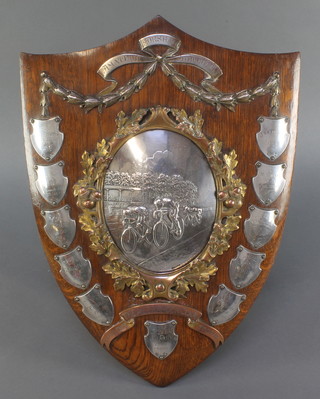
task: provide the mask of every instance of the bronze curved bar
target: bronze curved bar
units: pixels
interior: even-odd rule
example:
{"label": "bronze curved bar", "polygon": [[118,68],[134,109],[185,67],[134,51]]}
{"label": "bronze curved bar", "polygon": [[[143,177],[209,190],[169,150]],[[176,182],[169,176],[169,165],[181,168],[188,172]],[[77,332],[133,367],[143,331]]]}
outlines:
{"label": "bronze curved bar", "polygon": [[185,317],[194,320],[198,320],[202,316],[201,312],[193,308],[182,305],[170,303],[151,303],[149,304],[145,304],[132,307],[124,310],[119,313],[120,317],[126,320],[133,319],[137,317],[153,314],[167,314]]}
{"label": "bronze curved bar", "polygon": [[104,332],[100,340],[101,345],[105,346],[108,351],[110,351],[112,341],[125,332],[132,328],[135,323],[134,319],[138,317],[154,314],[167,314],[185,317],[188,319],[188,326],[192,329],[201,334],[206,336],[212,340],[216,348],[224,342],[224,338],[219,331],[200,320],[202,313],[195,309],[182,305],[170,303],[151,303],[149,304],[139,305],[124,310],[119,313],[121,320],[110,328]]}
{"label": "bronze curved bar", "polygon": [[219,345],[224,343],[224,338],[220,332],[216,329],[212,327],[204,322],[200,320],[193,320],[189,319],[188,322],[188,326],[199,333],[206,336],[212,340],[215,346],[217,349]]}
{"label": "bronze curved bar", "polygon": [[117,323],[107,330],[105,331],[100,340],[100,345],[105,346],[108,351],[110,351],[110,347],[113,340],[119,336],[133,327],[135,323],[133,319],[128,321],[123,319],[121,321]]}

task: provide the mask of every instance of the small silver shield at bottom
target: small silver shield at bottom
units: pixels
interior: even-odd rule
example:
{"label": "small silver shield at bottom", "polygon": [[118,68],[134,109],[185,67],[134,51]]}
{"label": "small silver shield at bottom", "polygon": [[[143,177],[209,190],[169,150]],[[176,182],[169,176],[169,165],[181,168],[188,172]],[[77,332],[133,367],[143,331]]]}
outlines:
{"label": "small silver shield at bottom", "polygon": [[175,327],[177,324],[176,320],[172,320],[167,322],[155,322],[147,320],[144,324],[148,331],[144,338],[145,343],[149,351],[156,357],[161,360],[165,359],[173,352],[177,344],[178,340],[178,336],[175,332]]}

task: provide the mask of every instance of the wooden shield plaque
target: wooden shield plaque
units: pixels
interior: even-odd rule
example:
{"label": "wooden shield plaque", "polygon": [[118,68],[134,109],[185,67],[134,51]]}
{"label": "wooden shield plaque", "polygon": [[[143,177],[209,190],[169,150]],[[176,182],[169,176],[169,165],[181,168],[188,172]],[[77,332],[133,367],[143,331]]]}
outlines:
{"label": "wooden shield plaque", "polygon": [[164,386],[181,377],[201,362],[224,342],[246,315],[266,280],[279,246],[288,207],[296,140],[299,75],[299,54],[255,54],[220,48],[192,37],[158,17],[127,37],[94,49],[66,54],[44,55],[21,54],[21,72],[25,144],[33,205],[42,243],[53,273],[68,302],[82,322],[103,347],[128,368],[155,385]]}

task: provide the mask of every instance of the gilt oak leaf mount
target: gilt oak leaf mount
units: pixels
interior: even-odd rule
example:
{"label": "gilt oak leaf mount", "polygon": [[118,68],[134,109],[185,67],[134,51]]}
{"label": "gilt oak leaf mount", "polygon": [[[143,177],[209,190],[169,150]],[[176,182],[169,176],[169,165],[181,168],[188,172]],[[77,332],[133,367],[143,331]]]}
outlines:
{"label": "gilt oak leaf mount", "polygon": [[287,211],[292,177],[296,138],[300,53],[267,55],[241,52],[215,46],[193,38],[158,16],[130,35],[113,43],[90,50],[65,54],[45,55],[21,54],[21,78],[25,143],[32,200],[41,239],[54,276],[73,310],[97,341],[125,366],[155,385],[164,386],[183,376],[217,349],[235,329],[249,310],[267,278],[279,246]]}

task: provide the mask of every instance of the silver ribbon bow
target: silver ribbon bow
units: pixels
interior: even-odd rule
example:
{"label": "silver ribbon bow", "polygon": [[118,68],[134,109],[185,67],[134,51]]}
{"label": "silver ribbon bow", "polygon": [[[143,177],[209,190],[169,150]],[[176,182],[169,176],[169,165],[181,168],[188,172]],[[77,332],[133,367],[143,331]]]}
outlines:
{"label": "silver ribbon bow", "polygon": [[[203,71],[205,76],[201,82],[201,86],[208,91],[218,91],[211,85],[222,75],[222,71],[216,63],[204,56],[192,53],[180,55],[175,55],[178,51],[181,45],[181,41],[173,36],[166,34],[154,34],[143,37],[139,41],[140,50],[149,55],[143,55],[135,53],[126,53],[115,56],[109,59],[101,66],[97,72],[102,78],[112,84],[98,94],[102,95],[111,91],[116,87],[118,83],[111,75],[117,69],[127,64],[142,63],[146,63],[160,65],[163,71],[167,76],[171,76],[177,73],[171,64],[183,64],[193,66]],[[152,46],[163,46],[167,47],[166,51],[160,55],[154,52]]]}

